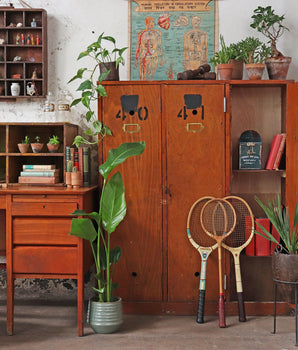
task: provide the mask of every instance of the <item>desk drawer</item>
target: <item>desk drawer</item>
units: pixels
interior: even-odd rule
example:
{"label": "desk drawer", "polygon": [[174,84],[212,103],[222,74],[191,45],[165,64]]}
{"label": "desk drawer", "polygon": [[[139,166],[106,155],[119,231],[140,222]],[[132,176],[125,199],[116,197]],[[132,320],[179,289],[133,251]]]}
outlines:
{"label": "desk drawer", "polygon": [[78,238],[69,235],[71,224],[72,218],[62,218],[58,217],[54,218],[28,217],[14,217],[12,223],[13,241],[13,245],[76,245],[78,241]]}
{"label": "desk drawer", "polygon": [[71,213],[78,208],[78,203],[71,202],[69,203],[39,202],[25,202],[27,203],[21,202],[12,202],[12,216],[67,216]]}
{"label": "desk drawer", "polygon": [[13,249],[13,273],[44,274],[77,274],[77,249],[74,247],[17,247]]}
{"label": "desk drawer", "polygon": [[56,194],[58,195],[50,194],[21,194],[13,195],[12,198],[12,202],[75,202],[79,199],[77,195],[65,195],[65,193],[61,194],[63,195]]}

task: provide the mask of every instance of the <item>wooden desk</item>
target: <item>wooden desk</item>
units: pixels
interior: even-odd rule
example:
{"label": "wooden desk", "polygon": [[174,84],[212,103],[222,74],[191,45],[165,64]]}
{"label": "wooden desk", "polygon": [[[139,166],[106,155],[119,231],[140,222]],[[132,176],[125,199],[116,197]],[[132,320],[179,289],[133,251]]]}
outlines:
{"label": "wooden desk", "polygon": [[84,275],[92,265],[92,255],[90,245],[87,241],[68,235],[72,218],[69,214],[76,209],[83,209],[90,213],[93,209],[96,186],[77,190],[72,190],[61,187],[12,186],[5,189],[0,189],[0,208],[6,210],[6,243],[7,273],[7,331],[8,335],[13,335],[14,288],[14,278],[66,278],[77,279],[78,290],[77,303],[78,335],[83,336],[83,330]]}

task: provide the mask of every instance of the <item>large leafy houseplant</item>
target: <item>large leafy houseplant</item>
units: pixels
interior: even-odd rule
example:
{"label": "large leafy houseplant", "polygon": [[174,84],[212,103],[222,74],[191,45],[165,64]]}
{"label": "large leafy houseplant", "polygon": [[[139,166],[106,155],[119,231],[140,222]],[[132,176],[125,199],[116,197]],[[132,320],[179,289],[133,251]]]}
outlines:
{"label": "large leafy houseplant", "polygon": [[118,285],[113,282],[113,273],[115,265],[118,261],[121,255],[121,249],[118,245],[111,250],[111,235],[126,215],[126,210],[125,191],[122,177],[120,172],[117,172],[108,179],[109,175],[116,166],[122,163],[128,158],[134,156],[141,155],[145,148],[145,142],[136,142],[132,143],[123,143],[118,148],[110,150],[106,162],[99,166],[99,172],[103,178],[103,182],[98,212],[86,213],[81,210],[76,210],[72,215],[85,217],[72,219],[70,235],[76,236],[87,240],[90,242],[95,263],[97,287],[92,287],[97,294],[99,302],[109,302],[113,301],[112,292]]}
{"label": "large leafy houseplant", "polygon": [[[111,62],[115,62],[116,68],[118,68],[119,64],[124,64],[123,52],[128,48],[126,47],[120,49],[116,47],[116,39],[110,36],[104,36],[104,33],[101,33],[96,41],[87,46],[86,50],[82,51],[78,56],[77,61],[88,57],[93,63],[91,69],[86,67],[79,68],[75,76],[70,79],[68,83],[70,83],[78,79],[82,80],[77,90],[81,93],[81,97],[72,101],[71,107],[81,103],[87,110],[85,117],[88,122],[92,122],[92,127],[85,131],[84,132],[87,137],[95,137],[101,139],[107,134],[111,136],[111,132],[109,128],[101,123],[96,116],[93,107],[95,101],[102,97],[108,96],[102,83],[110,73],[109,69],[102,72],[99,71],[99,65],[106,65]],[[98,140],[92,142],[85,137],[79,135],[75,137],[74,143],[77,147],[84,143],[89,144],[96,144]]]}
{"label": "large leafy houseplant", "polygon": [[[275,200],[271,201],[268,200],[266,205],[258,198],[256,196],[256,201],[261,207],[270,221],[277,231],[281,239],[283,244],[282,248],[285,253],[290,254],[298,254],[298,234],[296,225],[298,220],[298,201],[297,201],[295,209],[293,221],[293,225],[291,227],[289,216],[289,212],[287,207],[282,209],[281,201],[279,195]],[[280,244],[273,235],[261,225],[257,223],[259,230],[255,230],[255,233],[277,244]]]}
{"label": "large leafy houseplant", "polygon": [[263,63],[266,58],[270,55],[270,48],[265,44],[261,42],[258,38],[252,37],[248,37],[239,42],[239,49],[239,56],[246,64],[257,63]]}

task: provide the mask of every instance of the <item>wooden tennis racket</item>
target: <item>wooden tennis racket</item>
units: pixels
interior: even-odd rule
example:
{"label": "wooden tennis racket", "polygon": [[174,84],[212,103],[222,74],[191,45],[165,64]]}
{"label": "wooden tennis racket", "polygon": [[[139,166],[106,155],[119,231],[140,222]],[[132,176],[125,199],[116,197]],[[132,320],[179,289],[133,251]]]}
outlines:
{"label": "wooden tennis racket", "polygon": [[219,327],[222,328],[226,327],[225,317],[224,302],[223,286],[222,271],[222,258],[221,251],[222,241],[231,234],[236,224],[236,215],[235,211],[233,207],[227,200],[221,199],[211,199],[206,203],[202,209],[201,214],[201,224],[204,231],[217,242],[218,246],[218,259],[219,281]]}
{"label": "wooden tennis racket", "polygon": [[240,254],[243,249],[250,243],[253,237],[254,233],[254,217],[251,209],[247,202],[243,199],[239,197],[235,196],[229,196],[224,198],[233,206],[236,213],[236,223],[235,227],[233,231],[225,240],[222,244],[223,247],[229,251],[230,251],[233,256],[234,260],[235,271],[236,287],[238,299],[238,306],[239,322],[245,322],[246,318],[243,294],[242,280],[241,276],[240,259]]}
{"label": "wooden tennis racket", "polygon": [[201,259],[201,266],[200,277],[199,292],[198,301],[197,316],[196,323],[204,323],[204,312],[205,300],[206,280],[207,260],[212,251],[217,248],[217,244],[211,237],[206,234],[202,228],[200,218],[201,211],[203,207],[209,200],[213,199],[213,197],[207,197],[207,196],[199,199],[193,204],[189,212],[187,222],[187,234],[189,239],[191,243],[194,247],[200,253]]}

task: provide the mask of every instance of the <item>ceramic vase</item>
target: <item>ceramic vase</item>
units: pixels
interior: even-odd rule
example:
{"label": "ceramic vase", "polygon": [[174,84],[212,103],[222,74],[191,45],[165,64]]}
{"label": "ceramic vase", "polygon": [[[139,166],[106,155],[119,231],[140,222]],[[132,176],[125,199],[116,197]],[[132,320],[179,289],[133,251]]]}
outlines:
{"label": "ceramic vase", "polygon": [[18,83],[12,83],[11,86],[11,95],[14,96],[19,96],[20,94],[20,84]]}

